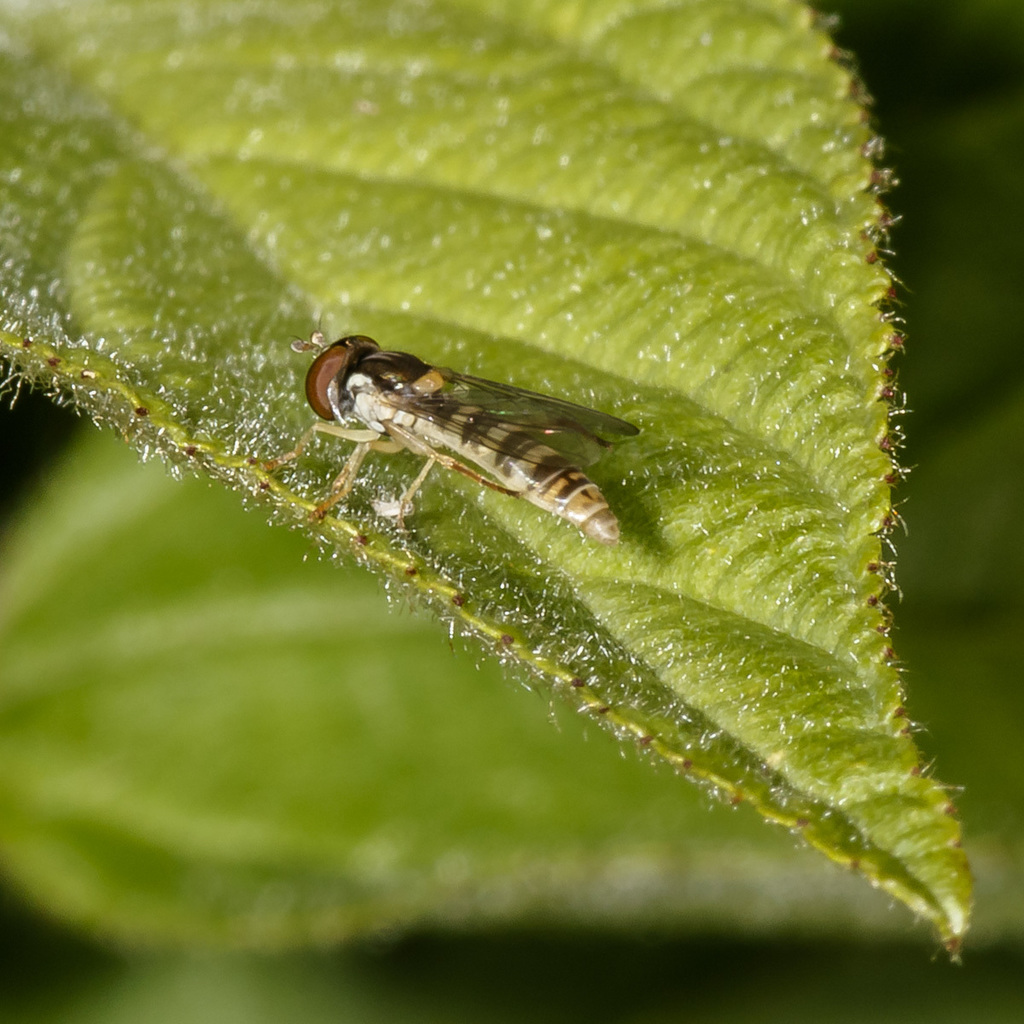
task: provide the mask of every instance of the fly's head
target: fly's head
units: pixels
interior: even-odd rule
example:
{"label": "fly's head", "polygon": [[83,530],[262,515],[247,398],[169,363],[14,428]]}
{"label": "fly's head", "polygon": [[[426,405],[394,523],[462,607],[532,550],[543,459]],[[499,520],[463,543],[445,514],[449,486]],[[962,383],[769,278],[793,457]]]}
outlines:
{"label": "fly's head", "polygon": [[[359,365],[369,356],[380,351],[379,346],[373,339],[360,335],[352,335],[341,339],[324,348],[313,361],[307,373],[305,387],[307,400],[316,414],[322,418],[330,421],[346,419],[351,412],[354,398],[346,386],[348,378]],[[314,344],[323,337],[315,335],[311,340]]]}

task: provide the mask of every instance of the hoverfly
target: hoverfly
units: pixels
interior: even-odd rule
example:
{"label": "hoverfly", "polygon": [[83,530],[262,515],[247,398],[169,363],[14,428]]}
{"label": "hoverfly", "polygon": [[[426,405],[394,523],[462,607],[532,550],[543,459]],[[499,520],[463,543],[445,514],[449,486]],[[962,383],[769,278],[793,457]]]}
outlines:
{"label": "hoverfly", "polygon": [[[371,338],[354,334],[326,346],[323,334],[316,330],[307,342],[293,343],[295,351],[320,350],[306,374],[306,399],[319,417],[291,451],[266,464],[270,471],[298,456],[317,430],[355,442],[355,447],[315,514],[320,517],[350,492],[362,462],[371,450],[391,453],[406,449],[427,459],[425,465],[398,501],[395,514],[401,529],[413,497],[435,463],[462,474],[480,484],[507,495],[522,498],[573,523],[585,535],[604,544],[617,544],[620,526],[599,489],[579,468],[593,463],[612,440],[638,435],[638,428],[612,416],[551,397],[429,365],[412,354],[384,350]],[[366,429],[346,427],[355,421]],[[477,465],[487,477],[464,463]]]}

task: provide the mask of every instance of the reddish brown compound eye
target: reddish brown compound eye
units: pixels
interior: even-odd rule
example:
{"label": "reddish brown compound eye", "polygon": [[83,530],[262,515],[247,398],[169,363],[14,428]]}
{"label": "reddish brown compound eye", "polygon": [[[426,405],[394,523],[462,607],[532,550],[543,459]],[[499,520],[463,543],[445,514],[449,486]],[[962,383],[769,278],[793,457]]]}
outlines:
{"label": "reddish brown compound eye", "polygon": [[328,388],[332,381],[337,379],[340,385],[351,367],[362,357],[372,352],[379,351],[379,347],[374,340],[364,336],[354,335],[342,339],[329,346],[314,359],[307,373],[305,387],[307,400],[316,414],[327,421],[335,418],[329,399]]}
{"label": "reddish brown compound eye", "polygon": [[347,345],[341,341],[330,346],[314,359],[307,373],[305,387],[307,400],[316,414],[325,420],[334,420],[334,415],[328,396],[328,386],[346,367],[352,356]]}

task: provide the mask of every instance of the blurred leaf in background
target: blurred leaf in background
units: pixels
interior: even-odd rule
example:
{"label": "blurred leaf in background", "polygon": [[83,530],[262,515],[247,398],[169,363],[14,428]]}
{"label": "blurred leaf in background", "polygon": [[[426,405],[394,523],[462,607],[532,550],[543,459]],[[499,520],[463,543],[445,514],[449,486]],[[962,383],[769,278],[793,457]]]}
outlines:
{"label": "blurred leaf in background", "polygon": [[[38,715],[42,741],[3,754],[19,767],[37,758],[37,771],[18,771],[21,792],[8,794],[5,816],[16,826],[19,800],[50,811],[54,829],[24,863],[39,865],[40,880],[89,878],[91,904],[103,892],[129,928],[179,905],[182,920],[160,919],[158,928],[189,938],[191,905],[225,908],[225,938],[254,891],[265,894],[264,910],[250,922],[270,942],[294,936],[296,919],[310,937],[333,938],[330,908],[340,896],[323,867],[335,857],[397,878],[407,851],[435,851],[440,838],[462,835],[470,855],[441,858],[426,902],[477,881],[473,905],[448,909],[491,930],[485,946],[440,938],[359,948],[337,959],[141,963],[100,954],[11,914],[32,956],[63,952],[70,992],[64,1001],[28,972],[8,973],[5,990],[24,1017],[106,1019],[179,1003],[244,1014],[248,1004],[327,1017],[360,1006],[360,1018],[417,1019],[518,1019],[523,1010],[509,1003],[508,977],[535,977],[554,1018],[624,1019],[695,1004],[695,985],[723,1019],[754,1019],[768,992],[783,1005],[830,977],[804,1015],[906,1019],[907,1001],[937,1019],[968,1006],[994,1020],[1020,1017],[1013,954],[971,952],[964,978],[952,981],[916,951],[863,950],[847,989],[832,983],[850,926],[881,936],[903,927],[875,898],[748,817],[708,808],[668,773],[612,757],[604,739],[562,714],[560,736],[524,695],[446,652],[425,620],[383,616],[374,610],[375,588],[300,561],[303,543],[285,534],[268,541],[257,517],[241,518],[216,498],[135,471],[109,451],[91,444],[20,519],[35,545],[23,563],[73,567],[64,599],[68,608],[115,564],[102,556],[120,545],[160,565],[164,584],[154,593],[144,561],[107,592],[136,591],[137,602],[111,617],[91,603],[70,637],[60,635],[68,616],[54,603],[55,638],[80,644],[90,670],[110,672],[88,653],[131,649],[140,630],[166,638],[168,655],[153,665],[115,664],[126,681],[89,702],[89,677],[74,678],[55,660],[55,690],[20,710],[26,737]],[[1022,719],[1016,693],[1019,547],[1015,535],[1021,437],[1014,402],[1020,392],[1020,359],[1009,325],[1020,299],[1005,285],[1020,194],[1012,172],[1020,137],[1021,42],[992,16],[905,4],[852,11],[839,41],[859,52],[903,188],[893,204],[911,218],[897,233],[913,356],[899,368],[913,407],[908,541],[900,541],[906,602],[897,614],[899,650],[909,664],[912,714],[930,727],[920,740],[963,791],[969,846],[979,872],[978,942],[1013,944],[1020,936],[1020,764],[1014,753]],[[633,938],[503,935],[502,919],[523,919],[525,892],[546,912],[573,921],[572,892],[579,884],[601,893],[582,916],[593,928],[595,904],[642,928],[674,921],[742,937],[699,953],[684,940],[645,943],[639,954]],[[394,801],[427,801],[439,811],[435,830],[380,838],[364,848],[325,850],[324,807],[301,801],[303,791],[325,794],[353,820],[395,827],[417,819],[395,812]],[[366,647],[348,653],[372,686],[345,687],[337,718],[322,720],[316,689],[341,690],[329,634],[356,620]],[[285,677],[293,650],[314,647],[324,669],[282,691],[246,692],[276,658]],[[764,974],[765,950],[748,941],[767,927],[832,936],[835,952],[777,947]],[[218,748],[258,749],[274,785],[253,790],[251,779],[218,772]],[[98,752],[85,790],[112,833],[65,815],[84,789],[76,767],[83,748]],[[402,734],[428,719],[444,754],[425,771]],[[190,776],[203,808],[177,806],[160,768]],[[262,579],[295,577],[295,600],[266,605],[259,598]],[[608,963],[626,981],[629,999],[611,1000],[590,965]],[[221,615],[222,649],[188,649],[211,615]],[[167,692],[196,729],[161,734]],[[166,860],[167,840],[184,836],[202,866]],[[254,699],[277,702],[277,728],[244,713]],[[94,851],[88,874],[53,857],[70,849]],[[139,746],[151,754],[152,777],[125,776]],[[274,876],[280,858],[307,866],[300,885]],[[190,670],[190,661],[223,666],[212,689]],[[375,667],[380,649],[407,666],[398,674]],[[381,759],[375,723],[384,721],[394,745]],[[318,756],[295,755],[312,735],[322,740]],[[959,88],[935,78],[934,67],[955,69]],[[116,835],[117,811],[132,808],[127,834]],[[239,850],[266,851],[265,863],[239,862]],[[126,909],[121,898],[128,877],[140,902]],[[724,1001],[738,971],[751,982]],[[310,602],[305,582],[312,571],[321,600]],[[104,859],[110,849],[132,850],[120,864]],[[577,964],[573,970],[544,973],[549,962]],[[513,904],[499,882],[517,879]],[[267,834],[267,820],[296,825]],[[596,871],[578,853],[597,850]],[[148,807],[149,835],[135,815]],[[112,738],[110,723],[132,724]],[[373,758],[372,778],[359,772]]]}

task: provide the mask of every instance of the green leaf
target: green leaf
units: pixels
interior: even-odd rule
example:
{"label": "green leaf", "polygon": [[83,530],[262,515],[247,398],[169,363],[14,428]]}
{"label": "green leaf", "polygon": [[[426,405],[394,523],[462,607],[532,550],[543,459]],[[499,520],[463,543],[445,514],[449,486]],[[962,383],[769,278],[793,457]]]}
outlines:
{"label": "green leaf", "polygon": [[[223,480],[334,551],[379,569],[396,596],[411,592],[582,712],[735,802],[746,802],[905,902],[955,945],[965,929],[970,884],[944,788],[920,774],[883,613],[882,533],[890,523],[885,360],[894,334],[877,307],[891,287],[868,238],[882,218],[865,152],[871,137],[845,71],[802,5],[766,0],[746,5],[709,2],[656,11],[624,4],[535,3],[512,14],[499,4],[245,5],[78,4],[55,17],[44,5],[6,14],[19,46],[3,53],[5,273],[0,344],[16,375],[47,387],[121,433],[138,449]],[[309,516],[345,455],[326,441],[276,477],[259,463],[289,448],[310,420],[300,389],[304,366],[285,343],[320,317],[331,333],[358,331],[439,364],[578,400],[636,422],[643,432],[601,461],[592,472],[622,522],[622,544],[601,550],[546,513],[438,472],[421,493],[407,536],[373,514],[373,499],[398,493],[418,467],[411,455],[372,459],[347,505],[317,524]],[[73,840],[85,850],[112,837],[87,818]],[[175,866],[169,859],[132,875],[140,890]],[[49,679],[44,658],[19,683],[27,692]],[[138,578],[172,589],[177,577],[163,566]],[[231,609],[202,613],[228,636]],[[129,832],[122,832],[126,861],[141,855]],[[144,671],[160,675],[155,638]],[[198,623],[177,623],[179,640]]]}

